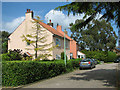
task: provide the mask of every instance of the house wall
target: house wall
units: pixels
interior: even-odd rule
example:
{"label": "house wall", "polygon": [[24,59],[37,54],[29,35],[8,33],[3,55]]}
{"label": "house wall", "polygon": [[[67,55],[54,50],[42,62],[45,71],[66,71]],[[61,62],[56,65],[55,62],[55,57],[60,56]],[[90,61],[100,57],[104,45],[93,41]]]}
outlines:
{"label": "house wall", "polygon": [[[35,48],[31,45],[26,45],[28,44],[24,41],[23,40],[22,36],[24,35],[36,33],[34,32],[35,30],[34,29],[34,25],[33,21],[34,21],[31,16],[31,13],[26,13],[26,19],[20,24],[22,25],[18,25],[20,26],[9,36],[10,40],[8,42],[8,51],[10,49],[14,50],[12,49],[20,49],[24,51],[22,52],[28,52],[33,55],[35,54],[35,51],[33,49]],[[47,35],[46,40],[48,40],[44,43],[47,44],[54,42],[53,41],[53,34],[47,30],[43,27],[40,29],[45,30],[45,35]],[[51,60],[52,58],[53,60],[53,55],[53,51],[51,51],[47,53],[52,55],[52,56],[51,56],[47,58]],[[52,44],[47,47],[45,48],[49,48],[53,46],[53,44]],[[38,52],[38,54],[42,53],[46,53],[44,52]],[[27,50],[27,49],[31,49],[32,50]]]}
{"label": "house wall", "polygon": [[24,20],[21,24],[9,37],[10,40],[8,40],[8,50],[11,49],[11,50],[16,49],[20,49],[24,51],[25,51],[26,43],[22,41],[22,38],[21,37],[24,33],[25,29],[25,25],[26,21]]}
{"label": "house wall", "polygon": [[[62,38],[58,36],[54,36],[53,39],[54,45],[56,45],[56,38],[60,39],[60,46],[59,46],[53,50],[53,56],[56,60],[56,55],[60,55],[61,57],[61,53],[64,52],[64,38]],[[68,42],[68,48],[66,48],[66,54],[69,60],[70,58],[70,41],[66,39],[66,42]]]}
{"label": "house wall", "polygon": [[70,53],[73,53],[73,58],[75,58],[76,60],[77,56],[77,48],[76,41],[72,40],[70,42]]}
{"label": "house wall", "polygon": [[77,58],[80,58],[85,59],[86,57],[87,56],[83,53],[79,51],[77,51]]}
{"label": "house wall", "polygon": [[[76,60],[77,56],[77,46],[76,41],[75,41],[72,39],[66,34],[65,36],[70,40],[70,53],[72,53],[74,59],[75,58]],[[64,34],[64,32],[62,30],[62,26],[58,25],[57,27],[57,31],[59,31],[63,36]]]}

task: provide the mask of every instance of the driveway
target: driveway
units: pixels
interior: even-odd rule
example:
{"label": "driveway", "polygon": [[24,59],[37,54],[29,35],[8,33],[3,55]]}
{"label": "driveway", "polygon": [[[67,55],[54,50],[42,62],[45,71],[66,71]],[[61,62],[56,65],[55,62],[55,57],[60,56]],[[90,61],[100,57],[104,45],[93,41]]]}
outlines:
{"label": "driveway", "polygon": [[22,88],[115,88],[116,86],[116,68],[118,64],[119,63],[112,63],[110,64],[101,64],[96,66],[96,68],[84,70],[76,70],[70,73],[65,74],[57,76],[58,77],[53,77],[53,78],[41,81],[27,85]]}

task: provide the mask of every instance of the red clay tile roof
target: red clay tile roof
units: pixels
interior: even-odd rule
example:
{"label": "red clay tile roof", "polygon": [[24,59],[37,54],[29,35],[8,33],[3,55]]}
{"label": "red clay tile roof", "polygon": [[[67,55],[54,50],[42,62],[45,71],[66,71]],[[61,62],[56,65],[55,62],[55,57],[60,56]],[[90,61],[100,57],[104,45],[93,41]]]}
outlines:
{"label": "red clay tile roof", "polygon": [[[56,30],[52,27],[42,22],[39,22],[40,26],[41,25],[52,33],[61,37],[64,37],[64,35],[63,35]],[[66,35],[66,38],[70,40],[71,40],[69,36]],[[37,19],[32,19],[35,20]]]}

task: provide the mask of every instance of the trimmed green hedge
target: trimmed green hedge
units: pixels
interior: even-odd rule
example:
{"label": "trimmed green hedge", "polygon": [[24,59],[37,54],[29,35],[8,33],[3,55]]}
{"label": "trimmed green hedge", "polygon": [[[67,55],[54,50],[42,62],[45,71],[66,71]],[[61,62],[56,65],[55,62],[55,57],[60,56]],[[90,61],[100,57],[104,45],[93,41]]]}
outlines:
{"label": "trimmed green hedge", "polygon": [[64,63],[64,61],[63,60],[59,60],[57,61],[41,61],[43,62],[37,61],[6,61],[2,62],[2,85],[5,86],[16,86],[23,85],[34,82],[40,80],[53,77],[64,73],[72,71],[74,69],[79,67],[79,61],[81,60],[69,60],[67,63],[66,69]]}

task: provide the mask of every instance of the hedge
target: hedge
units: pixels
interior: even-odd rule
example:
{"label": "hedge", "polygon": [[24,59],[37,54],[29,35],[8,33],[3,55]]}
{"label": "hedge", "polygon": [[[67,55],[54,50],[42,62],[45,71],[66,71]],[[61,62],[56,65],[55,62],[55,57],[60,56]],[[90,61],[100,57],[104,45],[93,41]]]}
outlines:
{"label": "hedge", "polygon": [[65,68],[64,61],[62,60],[58,60],[60,61],[41,61],[43,62],[37,61],[6,61],[2,62],[2,85],[5,86],[16,86],[28,84],[30,83],[44,79],[50,78],[64,73],[72,71],[74,69],[79,67],[79,61],[81,60],[70,60],[67,62],[67,66]]}

